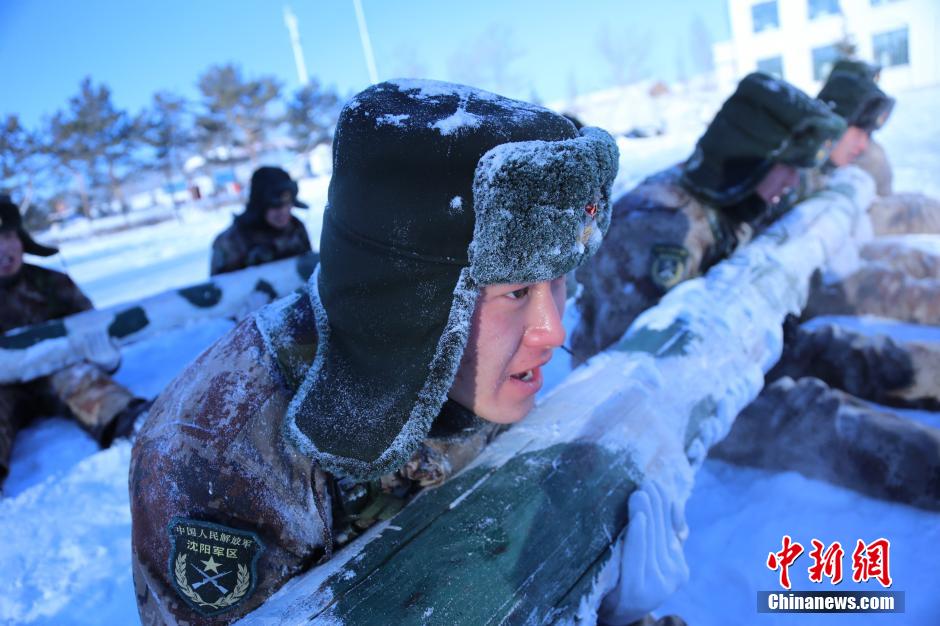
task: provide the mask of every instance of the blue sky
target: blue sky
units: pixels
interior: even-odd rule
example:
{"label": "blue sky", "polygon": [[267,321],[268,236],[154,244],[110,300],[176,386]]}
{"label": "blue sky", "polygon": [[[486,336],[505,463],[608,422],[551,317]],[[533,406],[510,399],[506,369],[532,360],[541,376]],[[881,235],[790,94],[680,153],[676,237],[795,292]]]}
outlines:
{"label": "blue sky", "polygon": [[[30,127],[63,106],[86,74],[110,87],[117,105],[136,111],[147,104],[155,91],[167,89],[195,99],[197,76],[211,64],[236,62],[248,76],[275,75],[289,92],[299,86],[282,10],[286,3],[258,0],[233,1],[203,0],[0,0],[0,65],[3,69],[3,92],[0,96],[0,115],[15,113]],[[692,19],[699,14],[713,40],[726,39],[728,31],[725,0],[582,0],[474,0],[467,2],[420,0],[362,0],[381,80],[419,71],[425,77],[461,81],[476,76],[478,84],[492,78],[491,64],[476,68],[482,41],[495,41],[499,49],[514,51],[512,63],[500,64],[506,95],[551,101],[612,84],[617,72],[631,76],[634,63],[616,67],[601,53],[599,43],[607,39],[611,48],[631,57],[637,47],[646,51],[641,65],[650,73],[668,80],[674,78],[680,65],[690,74],[695,66],[689,43]],[[347,96],[368,86],[369,76],[362,52],[352,0],[290,0],[297,19],[309,73]]]}

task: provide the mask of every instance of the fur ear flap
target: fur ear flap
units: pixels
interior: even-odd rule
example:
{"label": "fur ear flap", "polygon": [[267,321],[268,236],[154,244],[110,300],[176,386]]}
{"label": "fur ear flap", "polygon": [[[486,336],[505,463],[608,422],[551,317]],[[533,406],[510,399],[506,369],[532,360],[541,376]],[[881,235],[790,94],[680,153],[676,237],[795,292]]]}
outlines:
{"label": "fur ear flap", "polygon": [[539,282],[566,274],[597,250],[610,224],[610,192],[618,168],[619,152],[612,136],[596,128],[584,128],[579,137],[563,141],[528,141],[499,145],[483,155],[476,169],[474,182],[475,228],[470,250],[471,270],[474,280],[481,284]]}

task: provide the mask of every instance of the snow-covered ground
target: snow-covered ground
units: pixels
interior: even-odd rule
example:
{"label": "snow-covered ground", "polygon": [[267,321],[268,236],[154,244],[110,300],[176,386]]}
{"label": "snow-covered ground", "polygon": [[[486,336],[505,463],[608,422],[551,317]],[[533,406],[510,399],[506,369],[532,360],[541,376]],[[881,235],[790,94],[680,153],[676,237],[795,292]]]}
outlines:
{"label": "snow-covered ground", "polygon": [[[656,613],[677,613],[696,626],[716,624],[940,624],[940,603],[935,596],[940,577],[936,556],[940,533],[940,515],[878,501],[792,473],[774,473],[706,461],[686,510],[691,533],[685,548],[692,579]],[[137,620],[131,577],[127,475],[130,446],[122,442],[103,452],[71,421],[55,417],[34,424],[19,434],[0,510],[0,623],[63,624],[131,624]],[[857,538],[869,541],[883,536],[890,540],[893,589],[906,592],[907,612],[903,615],[757,615],[756,591],[777,589],[777,574],[766,567],[767,553],[778,550],[785,533],[807,546],[814,537],[828,544],[838,539],[849,553]],[[106,306],[207,279],[210,243],[238,206],[212,213],[184,212],[181,220],[62,245],[68,270],[98,306]],[[940,124],[935,119],[940,87],[901,95],[892,120],[879,135],[895,165],[895,188],[922,191],[940,198]],[[196,355],[232,327],[231,321],[215,320],[189,326],[125,349],[117,379],[140,395],[152,397]],[[617,189],[625,190],[642,177],[685,157],[720,99],[663,102],[671,134],[650,139],[619,139],[622,157]],[[899,338],[939,339],[940,330],[880,320],[850,318],[834,320],[866,332],[885,332]],[[300,195],[314,208],[299,212],[316,242],[326,194],[325,179],[303,182]],[[557,384],[568,371],[568,356],[559,352],[546,372],[546,383]],[[805,553],[791,570],[795,588],[809,588]],[[938,427],[940,415],[910,410],[906,415]],[[565,316],[569,328],[577,321],[577,314],[571,310]],[[584,110],[585,122],[600,123]],[[846,555],[846,571],[851,579],[850,555]],[[853,589],[851,581],[836,588]]]}

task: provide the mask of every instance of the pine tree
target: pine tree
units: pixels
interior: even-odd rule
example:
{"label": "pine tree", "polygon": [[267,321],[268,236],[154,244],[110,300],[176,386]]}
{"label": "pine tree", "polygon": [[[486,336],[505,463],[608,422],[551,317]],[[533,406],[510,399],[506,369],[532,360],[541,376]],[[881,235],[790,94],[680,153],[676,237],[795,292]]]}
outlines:
{"label": "pine tree", "polygon": [[37,149],[34,138],[30,132],[21,124],[17,115],[11,114],[0,120],[0,193],[11,193],[15,190],[24,188],[32,183],[28,163],[37,155]]}
{"label": "pine tree", "polygon": [[231,153],[231,148],[242,148],[253,163],[257,162],[258,154],[267,148],[270,132],[280,125],[281,120],[269,109],[280,96],[281,84],[274,77],[263,77],[252,80],[245,80],[238,65],[228,64],[212,66],[201,75],[198,81],[198,87],[202,95],[203,112],[196,121],[203,147],[207,152],[216,151],[215,160],[229,162],[237,160]]}
{"label": "pine tree", "polygon": [[308,154],[321,144],[329,144],[332,139],[341,104],[337,93],[331,89],[322,89],[316,80],[312,80],[309,84],[297,90],[287,105],[285,120],[288,126],[288,132],[293,142],[293,149],[302,154]]}
{"label": "pine tree", "polygon": [[[151,107],[144,115],[142,139],[153,151],[154,167],[162,173],[169,188],[171,189],[177,176],[183,175],[183,163],[195,140],[194,132],[190,124],[189,104],[185,99],[169,92],[163,91],[154,94]],[[174,208],[179,205],[174,195]]]}
{"label": "pine tree", "polygon": [[67,111],[58,111],[51,119],[48,151],[63,166],[73,173],[78,183],[83,212],[90,217],[92,201],[104,201],[116,202],[126,211],[127,205],[123,192],[123,185],[136,169],[135,153],[140,144],[140,120],[117,108],[112,101],[110,89],[105,85],[94,85],[88,76],[81,82],[79,94],[70,98]]}

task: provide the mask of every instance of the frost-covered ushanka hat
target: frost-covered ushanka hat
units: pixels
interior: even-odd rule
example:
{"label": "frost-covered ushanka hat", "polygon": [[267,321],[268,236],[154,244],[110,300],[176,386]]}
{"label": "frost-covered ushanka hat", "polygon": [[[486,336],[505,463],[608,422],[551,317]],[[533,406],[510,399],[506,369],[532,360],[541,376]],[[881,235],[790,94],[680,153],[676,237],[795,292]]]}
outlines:
{"label": "frost-covered ushanka hat", "polygon": [[729,216],[739,221],[757,218],[766,208],[765,204],[755,193],[758,185],[777,162],[799,168],[816,167],[824,162],[833,143],[846,130],[845,122],[825,105],[786,82],[756,71],[741,80],[736,90],[724,103],[700,139],[683,169],[682,185],[696,196],[716,206]]}
{"label": "frost-covered ushanka hat", "polygon": [[354,97],[342,110],[334,139],[334,168],[321,236],[319,268],[308,285],[317,320],[318,344],[316,358],[289,407],[286,420],[287,436],[328,471],[365,481],[403,466],[426,435],[445,402],[467,341],[471,318],[481,288],[489,284],[534,282],[553,279],[571,271],[597,250],[610,223],[610,189],[617,171],[618,149],[609,134],[595,127],[577,131],[567,119],[546,109],[469,87],[433,81],[398,80],[377,84]]}

